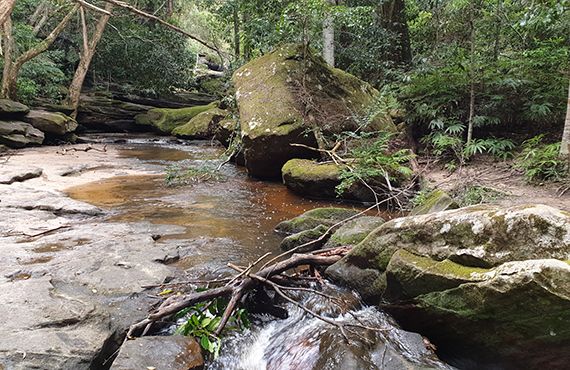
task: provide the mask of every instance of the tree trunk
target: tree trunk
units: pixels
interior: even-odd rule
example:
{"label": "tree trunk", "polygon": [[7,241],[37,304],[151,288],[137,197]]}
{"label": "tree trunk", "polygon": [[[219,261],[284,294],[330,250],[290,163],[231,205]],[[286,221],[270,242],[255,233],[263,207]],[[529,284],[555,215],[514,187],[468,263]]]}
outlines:
{"label": "tree trunk", "polygon": [[2,95],[14,100],[17,99],[17,77],[22,66],[27,62],[47,50],[53,43],[69,22],[79,7],[79,5],[75,5],[70,11],[50,33],[45,39],[34,47],[28,50],[18,57],[15,61],[8,63],[12,58],[5,57],[6,65],[10,64],[9,68],[4,70],[4,77],[2,83]]}
{"label": "tree trunk", "polygon": [[11,16],[10,15],[3,21],[2,28],[2,38],[4,58],[4,65],[2,82],[2,86],[0,90],[0,97],[5,98],[9,98],[9,87],[11,84],[10,79],[12,75],[11,71],[12,69],[12,60],[13,48],[14,44],[12,32],[12,25]]}
{"label": "tree trunk", "polygon": [[12,11],[14,6],[15,0],[0,0],[0,26],[4,25],[4,24],[11,16]]}
{"label": "tree trunk", "polygon": [[398,39],[395,52],[393,54],[393,59],[397,64],[406,65],[410,64],[412,59],[409,32],[407,24],[407,18],[405,12],[405,4],[404,0],[383,1],[377,8],[377,12],[383,27],[395,33]]}
{"label": "tree trunk", "polygon": [[238,7],[239,5],[237,1],[234,2],[233,11],[233,15],[234,37],[234,51],[235,57],[236,59],[240,59],[241,50],[240,43],[240,26],[239,11]]}
{"label": "tree trunk", "polygon": [[560,150],[560,156],[570,160],[570,84],[569,87],[568,92],[567,109],[563,133],[562,138]]}
{"label": "tree trunk", "polygon": [[[335,38],[334,19],[332,13],[328,10],[323,21],[323,32],[322,30],[323,38],[323,58],[330,66],[335,67],[335,43],[334,45]],[[328,0],[331,5],[335,5],[335,0]]]}
{"label": "tree trunk", "polygon": [[469,28],[470,34],[469,33],[470,43],[470,69],[469,73],[470,81],[470,89],[469,93],[470,97],[469,102],[469,109],[468,124],[467,139],[466,144],[467,146],[471,143],[473,134],[473,128],[475,112],[475,77],[476,72],[475,59],[476,46],[475,13],[475,9],[476,5],[472,1],[470,12]]}
{"label": "tree trunk", "polygon": [[81,92],[85,78],[96,49],[97,45],[101,38],[111,15],[110,13],[114,6],[112,3],[106,3],[105,10],[109,13],[102,14],[97,24],[88,48],[83,50],[80,57],[80,61],[69,88],[68,96],[66,102],[73,110],[72,116],[75,117],[77,114],[77,109],[79,105],[79,101]]}

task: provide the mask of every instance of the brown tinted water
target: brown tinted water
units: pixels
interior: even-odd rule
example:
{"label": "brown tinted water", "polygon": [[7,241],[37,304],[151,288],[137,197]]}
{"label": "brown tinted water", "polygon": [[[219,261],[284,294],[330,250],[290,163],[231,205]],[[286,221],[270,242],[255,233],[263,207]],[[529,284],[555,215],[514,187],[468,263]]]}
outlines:
{"label": "brown tinted water", "polygon": [[281,183],[259,181],[249,178],[244,169],[228,163],[222,168],[225,181],[204,182],[186,186],[170,187],[166,185],[164,172],[167,166],[177,163],[181,167],[189,165],[199,166],[214,160],[221,152],[219,148],[203,144],[171,147],[143,144],[131,146],[126,145],[120,152],[120,157],[135,160],[144,168],[153,170],[156,174],[132,176],[119,176],[68,189],[68,194],[72,197],[116,212],[108,221],[117,222],[139,222],[144,221],[156,224],[183,226],[182,232],[163,236],[160,240],[175,239],[195,245],[195,255],[177,262],[180,267],[188,268],[206,263],[208,258],[224,264],[235,258],[242,262],[250,261],[267,252],[278,253],[281,237],[272,230],[279,222],[296,216],[312,208],[329,206],[356,207],[351,205],[343,205],[330,201],[319,201],[304,199],[290,192]]}

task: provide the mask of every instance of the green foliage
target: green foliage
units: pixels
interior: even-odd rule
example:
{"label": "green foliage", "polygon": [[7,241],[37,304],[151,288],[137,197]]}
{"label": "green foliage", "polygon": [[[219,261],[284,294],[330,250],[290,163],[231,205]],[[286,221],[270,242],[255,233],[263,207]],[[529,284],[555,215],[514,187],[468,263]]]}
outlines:
{"label": "green foliage", "polygon": [[166,184],[171,187],[195,184],[195,183],[217,181],[224,181],[225,177],[214,165],[190,166],[186,166],[178,164],[167,166],[165,180]]}
{"label": "green foliage", "polygon": [[539,183],[543,181],[559,181],[566,177],[568,173],[568,163],[564,159],[560,158],[560,143],[544,144],[544,135],[539,135],[528,140],[523,143],[523,149],[521,153],[517,158],[516,166],[524,171],[525,179],[530,183]]}
{"label": "green foliage", "polygon": [[[176,329],[176,333],[197,338],[202,348],[209,353],[215,358],[218,357],[221,347],[221,338],[214,334],[221,321],[223,314],[227,306],[228,300],[221,298],[217,298],[207,303],[200,303],[182,310],[175,315],[176,319],[184,318],[186,321]],[[242,308],[238,308],[233,312],[224,329],[225,330],[242,330],[250,327],[250,323],[247,311]]]}
{"label": "green foliage", "polygon": [[336,190],[338,194],[342,194],[357,182],[365,182],[373,185],[379,181],[383,183],[389,182],[395,184],[409,178],[413,173],[411,169],[405,165],[413,158],[413,154],[407,149],[393,150],[390,146],[391,134],[379,133],[378,136],[372,139],[368,139],[369,135],[363,134],[358,146],[350,151],[350,155],[352,162],[341,170],[341,183],[337,186]]}

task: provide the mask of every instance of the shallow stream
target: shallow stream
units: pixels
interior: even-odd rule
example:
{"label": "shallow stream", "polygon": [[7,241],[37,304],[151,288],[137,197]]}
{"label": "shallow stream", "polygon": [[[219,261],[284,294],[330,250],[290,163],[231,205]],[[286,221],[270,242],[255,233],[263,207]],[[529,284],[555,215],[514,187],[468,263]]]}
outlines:
{"label": "shallow stream", "polygon": [[[90,203],[110,211],[108,222],[145,222],[178,226],[175,233],[156,236],[158,242],[175,240],[191,251],[173,263],[189,276],[198,278],[219,276],[227,270],[226,263],[246,264],[269,252],[278,255],[281,237],[273,231],[276,224],[316,207],[339,205],[333,202],[307,200],[292,194],[280,183],[256,181],[248,177],[244,170],[229,163],[222,167],[223,181],[205,182],[183,187],[167,187],[165,181],[165,171],[174,167],[213,165],[219,162],[222,149],[207,142],[181,143],[167,139],[103,137],[97,140],[119,148],[121,157],[133,161],[148,174],[142,175],[119,176],[68,189],[68,193],[72,198]],[[376,332],[365,331],[351,336],[351,344],[346,344],[335,328],[307,315],[296,307],[287,307],[290,316],[282,321],[261,315],[254,317],[253,328],[245,333],[233,335],[225,341],[221,357],[208,366],[212,369],[353,369],[447,368],[426,348],[421,336],[400,330],[388,315],[373,308],[361,306],[354,295],[337,287],[326,286],[330,293],[341,297],[351,306],[341,311],[322,297],[299,296],[312,309],[342,322],[355,322],[356,317],[367,325],[384,329]]]}

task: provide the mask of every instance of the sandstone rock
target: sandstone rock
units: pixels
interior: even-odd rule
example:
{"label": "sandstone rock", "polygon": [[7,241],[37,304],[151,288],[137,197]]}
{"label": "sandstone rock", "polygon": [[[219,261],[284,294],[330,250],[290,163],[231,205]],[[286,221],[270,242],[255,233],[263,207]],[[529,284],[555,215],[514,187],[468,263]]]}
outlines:
{"label": "sandstone rock", "polygon": [[[330,68],[319,56],[299,45],[285,45],[272,52],[245,65],[236,71],[233,77],[239,109],[246,164],[249,174],[256,177],[275,178],[281,175],[280,169],[291,158],[315,158],[316,152],[303,148],[289,145],[295,143],[316,147],[318,143],[311,128],[317,125],[325,135],[355,129],[359,125],[353,118],[355,114],[366,114],[374,103],[378,92],[368,84],[349,74],[338,69]],[[370,128],[374,130],[397,131],[389,115],[373,117]],[[305,117],[303,107],[308,103],[301,101],[303,96],[310,96],[313,113]]]}
{"label": "sandstone rock", "polygon": [[29,111],[29,107],[23,104],[7,99],[0,99],[0,118],[19,118],[25,116]]}
{"label": "sandstone rock", "polygon": [[182,108],[155,108],[148,110],[148,112],[137,115],[135,119],[137,125],[150,126],[156,130],[166,134],[171,134],[174,129],[187,123],[198,114],[217,107],[217,103],[211,103],[207,105]]}
{"label": "sandstone rock", "polygon": [[374,216],[361,216],[342,225],[328,240],[325,245],[328,248],[350,245],[355,245],[361,242],[369,234],[374,230],[386,222],[383,218]]}
{"label": "sandstone rock", "polygon": [[237,119],[229,118],[225,118],[218,122],[215,128],[214,135],[216,139],[222,143],[225,147],[229,147],[231,143],[232,138],[235,134],[239,138],[240,133],[239,132],[239,122]]}
{"label": "sandstone rock", "polygon": [[118,356],[111,367],[111,369],[118,370],[149,369],[153,368],[163,370],[200,370],[204,368],[204,360],[202,355],[200,346],[193,337],[176,336],[148,336],[126,341],[121,348]]}
{"label": "sandstone rock", "polygon": [[17,169],[9,167],[0,167],[0,184],[11,184],[15,182],[22,182],[34,178],[41,176],[43,171],[41,168],[19,168]]}
{"label": "sandstone rock", "polygon": [[350,217],[355,216],[359,212],[354,210],[343,208],[327,207],[329,208],[318,208],[308,211],[297,217],[290,220],[283,221],[277,225],[275,230],[278,232],[288,234],[293,234],[312,229],[321,225],[329,227]]}
{"label": "sandstone rock", "polygon": [[444,211],[446,210],[455,209],[459,208],[458,204],[446,193],[439,189],[437,189],[432,191],[421,205],[414,207],[410,213],[411,216],[416,215],[425,214]]}
{"label": "sandstone rock", "polygon": [[44,139],[44,133],[27,123],[18,121],[0,121],[0,143],[12,148],[21,148],[30,145],[41,145]]}
{"label": "sandstone rock", "polygon": [[186,123],[176,127],[172,130],[172,134],[178,137],[186,138],[205,139],[212,138],[215,134],[219,122],[228,115],[227,111],[217,108],[213,108],[198,114]]}
{"label": "sandstone rock", "polygon": [[52,134],[61,136],[74,131],[78,126],[76,121],[72,118],[62,113],[56,112],[52,112],[41,110],[32,110],[24,117],[24,121],[30,124],[37,129],[47,134]]}

